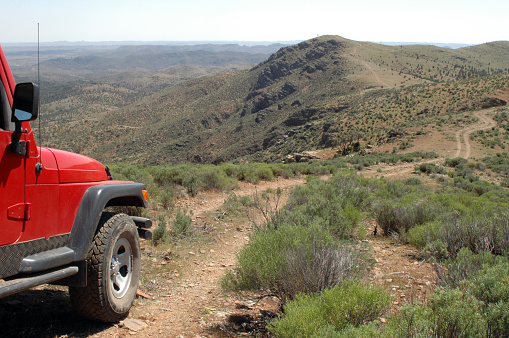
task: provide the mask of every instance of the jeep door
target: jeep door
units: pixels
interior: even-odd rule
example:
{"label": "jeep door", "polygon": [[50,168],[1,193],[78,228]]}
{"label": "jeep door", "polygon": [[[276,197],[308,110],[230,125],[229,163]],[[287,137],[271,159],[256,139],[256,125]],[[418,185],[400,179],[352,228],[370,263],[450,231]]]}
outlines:
{"label": "jeep door", "polygon": [[[12,140],[14,125],[10,122],[11,106],[6,90],[2,82],[0,82],[0,245],[15,243],[23,231],[26,207],[24,203],[25,199],[25,157],[10,152],[10,146]],[[6,79],[4,70],[0,62],[0,73],[3,73],[2,79]]]}

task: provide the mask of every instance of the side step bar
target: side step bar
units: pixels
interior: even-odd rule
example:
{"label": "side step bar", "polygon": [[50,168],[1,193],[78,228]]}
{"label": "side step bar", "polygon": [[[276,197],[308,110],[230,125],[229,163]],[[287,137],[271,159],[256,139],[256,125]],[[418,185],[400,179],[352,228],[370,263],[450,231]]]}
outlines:
{"label": "side step bar", "polygon": [[70,266],[68,267],[54,270],[38,274],[31,275],[24,277],[18,278],[0,283],[0,298],[11,295],[18,292],[43,284],[46,284],[77,274],[79,270],[77,266]]}

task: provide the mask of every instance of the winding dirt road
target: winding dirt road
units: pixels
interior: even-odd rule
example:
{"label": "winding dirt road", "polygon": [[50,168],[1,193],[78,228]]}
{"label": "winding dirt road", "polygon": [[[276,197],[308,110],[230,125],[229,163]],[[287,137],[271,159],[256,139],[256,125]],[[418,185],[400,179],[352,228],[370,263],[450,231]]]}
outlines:
{"label": "winding dirt road", "polygon": [[[489,111],[484,110],[482,111],[476,111],[472,113],[478,120],[477,122],[455,132],[455,150],[454,157],[461,157],[467,159],[471,156],[471,146],[470,135],[476,131],[490,129],[496,125],[496,122],[488,115]],[[394,165],[386,164],[382,164],[368,168],[362,174],[367,177],[372,177],[381,176],[388,177],[406,175],[414,172],[417,163],[401,163]],[[443,163],[445,159],[442,157],[434,159],[421,161],[417,164],[426,163],[431,163],[436,164]],[[381,169],[381,173],[377,171]]]}
{"label": "winding dirt road", "polygon": [[457,149],[454,157],[461,157],[467,159],[470,157],[471,153],[470,135],[477,131],[489,129],[496,126],[496,122],[490,117],[486,113],[486,111],[477,111],[472,114],[478,118],[479,122],[464,129],[458,130],[455,134]]}

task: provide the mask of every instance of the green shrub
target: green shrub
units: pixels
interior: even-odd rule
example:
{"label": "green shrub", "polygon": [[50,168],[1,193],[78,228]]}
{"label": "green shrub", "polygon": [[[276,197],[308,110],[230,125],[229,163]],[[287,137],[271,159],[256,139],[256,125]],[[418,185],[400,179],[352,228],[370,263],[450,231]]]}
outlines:
{"label": "green shrub", "polygon": [[[507,255],[509,252],[509,243],[506,238],[509,238],[509,216],[504,212],[499,212],[498,210],[490,211],[487,204],[483,205],[486,209],[478,214],[476,205],[472,204],[470,210],[466,209],[464,205],[458,208],[468,214],[462,216],[459,212],[444,213],[440,216],[442,219],[435,222],[428,222],[409,231],[408,234],[409,242],[417,247],[422,248],[438,240],[442,242],[446,245],[446,250],[454,259],[461,248],[467,248],[475,253],[486,251],[500,255]],[[394,212],[388,216],[381,215],[390,219],[400,219]],[[397,220],[390,224],[390,226],[398,226]],[[386,207],[391,211],[391,207]]]}
{"label": "green shrub", "polygon": [[419,186],[423,184],[421,180],[419,178],[413,177],[408,179],[403,182],[406,185],[415,186]]}
{"label": "green shrub", "polygon": [[461,166],[467,163],[467,160],[463,158],[459,157],[455,158],[450,158],[446,159],[445,164],[446,166],[456,168],[454,167]]}
{"label": "green shrub", "polygon": [[117,180],[131,181],[144,183],[149,193],[154,194],[158,193],[154,180],[150,174],[147,169],[141,166],[119,164],[115,164],[110,167],[111,173],[114,179]]}
{"label": "green shrub", "polygon": [[328,181],[324,181],[314,178],[311,179],[306,186],[298,187],[292,191],[287,204],[277,215],[271,222],[271,227],[277,227],[283,224],[289,224],[298,225],[306,227],[312,224],[322,227],[330,231],[338,238],[348,238],[352,229],[355,227],[360,219],[360,210],[357,210],[364,204],[364,200],[369,194],[368,189],[362,186],[358,178],[345,176],[335,176]]}
{"label": "green shrub", "polygon": [[489,337],[509,337],[509,302],[498,302],[496,303],[489,303],[485,311],[487,319],[487,331]]}
{"label": "green shrub", "polygon": [[220,166],[220,167],[227,176],[237,179],[238,178],[239,170],[240,172],[239,166],[231,163],[222,163]]}
{"label": "green shrub", "polygon": [[270,331],[279,337],[317,337],[321,335],[328,337],[344,336],[350,336],[355,332],[359,333],[364,332],[372,334],[374,327],[369,325],[355,331],[354,327],[360,327],[378,318],[390,304],[390,296],[380,288],[367,286],[357,281],[350,281],[326,290],[316,295],[299,294],[294,301],[288,302],[284,307],[284,316],[273,321],[269,327]]}
{"label": "green shrub", "polygon": [[178,209],[177,212],[173,221],[172,230],[174,235],[185,235],[189,234],[192,220],[191,217],[194,213],[191,211],[184,210]]}
{"label": "green shrub", "polygon": [[434,325],[431,316],[431,312],[429,308],[423,305],[416,304],[402,306],[397,313],[389,317],[388,322],[383,332],[383,337],[394,338],[419,337],[434,337],[433,330]]}
{"label": "green shrub", "polygon": [[157,228],[152,231],[152,237],[151,242],[154,246],[159,244],[167,241],[169,237],[169,234],[167,228],[166,214],[161,214],[157,216],[158,224]]}
{"label": "green shrub", "polygon": [[[328,325],[325,330],[320,330],[315,336],[316,338],[323,337],[353,338],[363,337],[364,338],[371,338],[369,337],[375,338],[380,337],[380,332],[372,321],[370,323],[359,326],[355,326],[351,325],[348,326],[343,330],[339,332],[331,330],[335,327]],[[335,334],[334,336],[334,332],[338,332]],[[329,333],[331,335],[326,335]]]}
{"label": "green shrub", "polygon": [[258,184],[262,180],[270,181],[276,179],[270,165],[262,163],[252,163],[250,164],[242,164],[239,169],[238,175],[238,179],[251,183]]}
{"label": "green shrub", "polygon": [[383,202],[375,207],[375,218],[378,224],[384,232],[385,235],[398,234],[402,234],[407,232],[412,228],[418,225],[433,221],[435,217],[435,212],[431,206],[426,202],[417,203],[412,205],[410,204],[399,205],[392,202]]}
{"label": "green shrub", "polygon": [[509,261],[504,257],[497,256],[490,260],[486,259],[487,263],[483,264],[482,269],[471,278],[470,289],[472,293],[476,298],[484,303],[486,322],[487,320],[488,335],[492,337],[509,337]]}
{"label": "green shrub", "polygon": [[495,257],[489,252],[474,253],[467,248],[461,248],[458,252],[455,258],[445,261],[443,266],[437,267],[437,276],[441,285],[453,288],[458,287],[466,280],[474,278],[484,265],[493,265]]}
{"label": "green shrub", "polygon": [[450,255],[449,254],[447,250],[447,245],[441,240],[439,239],[434,241],[427,244],[424,248],[423,252],[427,255],[432,256],[440,260],[446,258]]}
{"label": "green shrub", "polygon": [[442,167],[438,166],[433,163],[423,163],[416,167],[416,171],[418,171],[428,174],[426,175],[437,174],[441,174],[445,175],[447,173],[445,169]]}
{"label": "green shrub", "polygon": [[504,303],[509,303],[509,263],[506,257],[489,256],[483,259],[482,269],[473,276],[471,288],[472,293],[480,300],[487,304],[503,302]]}
{"label": "green shrub", "polygon": [[174,207],[176,200],[176,195],[175,190],[171,187],[165,187],[167,188],[163,188],[161,193],[159,197],[159,200],[163,209],[166,210],[172,210]]}
{"label": "green shrub", "polygon": [[407,236],[409,244],[410,244],[422,250],[428,243],[435,241],[439,236],[437,235],[439,227],[441,227],[441,222],[437,220],[434,221],[425,223],[425,224],[418,225],[410,229],[409,230]]}
{"label": "green shrub", "polygon": [[430,296],[426,305],[410,305],[400,308],[399,314],[392,316],[389,321],[384,333],[388,337],[486,337],[486,321],[482,311],[482,303],[470,294],[457,290],[445,290],[437,289],[434,294]]}
{"label": "green shrub", "polygon": [[235,179],[227,175],[220,167],[216,166],[202,166],[199,171],[199,176],[200,188],[204,190],[210,190],[215,189],[220,191],[224,191],[231,190],[235,187],[237,183]]}
{"label": "green shrub", "polygon": [[432,312],[432,317],[435,325],[434,330],[436,335],[440,337],[481,337],[485,335],[486,329],[485,319],[481,311],[482,303],[472,296],[467,293],[462,292],[458,290],[447,290],[443,291],[438,288],[429,300],[429,306]]}
{"label": "green shrub", "polygon": [[288,226],[279,227],[275,230],[265,230],[256,232],[251,240],[239,253],[237,267],[223,279],[223,288],[233,290],[246,290],[267,289],[271,290],[283,300],[292,299],[298,292],[318,292],[325,288],[338,284],[343,280],[357,275],[359,258],[355,251],[345,246],[339,247],[328,232],[322,228],[316,227]]}
{"label": "green shrub", "polygon": [[224,201],[222,208],[221,208],[226,214],[231,215],[238,215],[241,211],[243,207],[247,207],[252,206],[252,201],[249,196],[239,196],[234,193],[230,193],[226,199]]}

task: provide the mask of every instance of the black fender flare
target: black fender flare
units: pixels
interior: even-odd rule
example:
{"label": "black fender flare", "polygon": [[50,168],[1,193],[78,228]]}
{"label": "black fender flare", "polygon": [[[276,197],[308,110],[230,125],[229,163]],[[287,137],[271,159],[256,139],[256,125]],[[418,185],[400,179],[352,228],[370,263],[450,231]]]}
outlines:
{"label": "black fender flare", "polygon": [[143,192],[145,185],[141,183],[122,183],[104,184],[93,186],[87,189],[83,197],[74,221],[70,236],[66,246],[74,251],[74,261],[81,261],[86,259],[102,213],[107,206],[130,206],[147,207],[148,205],[143,196]]}

